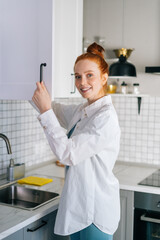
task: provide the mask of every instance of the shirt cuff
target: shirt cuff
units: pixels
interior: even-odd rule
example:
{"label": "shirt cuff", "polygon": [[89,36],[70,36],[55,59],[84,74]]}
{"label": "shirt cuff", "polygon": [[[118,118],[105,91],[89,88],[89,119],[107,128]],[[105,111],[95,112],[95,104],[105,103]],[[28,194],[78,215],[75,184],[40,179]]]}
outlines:
{"label": "shirt cuff", "polygon": [[52,109],[49,109],[49,110],[41,114],[37,117],[40,123],[44,130],[51,131],[53,128],[60,127],[60,125]]}

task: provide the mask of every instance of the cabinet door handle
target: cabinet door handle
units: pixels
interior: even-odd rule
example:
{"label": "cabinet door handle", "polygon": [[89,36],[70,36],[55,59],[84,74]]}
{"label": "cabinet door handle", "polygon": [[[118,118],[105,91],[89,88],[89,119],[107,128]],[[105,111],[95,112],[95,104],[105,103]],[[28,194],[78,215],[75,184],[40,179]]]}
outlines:
{"label": "cabinet door handle", "polygon": [[42,80],[43,76],[43,67],[46,67],[48,65],[45,63],[41,63],[40,66],[40,83],[41,83],[43,79]]}
{"label": "cabinet door handle", "polygon": [[70,93],[73,94],[76,92],[76,87],[74,82],[73,79],[74,74],[71,74],[72,78],[72,84],[74,84],[73,92],[72,90]]}
{"label": "cabinet door handle", "polygon": [[28,227],[27,232],[34,232],[46,225],[48,223],[46,221],[42,220],[42,223],[38,226],[34,228],[29,229]]}

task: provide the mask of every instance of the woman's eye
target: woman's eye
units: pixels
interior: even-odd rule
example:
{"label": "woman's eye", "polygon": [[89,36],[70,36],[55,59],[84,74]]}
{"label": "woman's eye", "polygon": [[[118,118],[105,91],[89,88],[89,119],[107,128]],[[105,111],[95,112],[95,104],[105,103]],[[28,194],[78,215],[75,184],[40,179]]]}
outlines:
{"label": "woman's eye", "polygon": [[93,76],[92,74],[88,74],[87,77],[89,77],[89,78]]}
{"label": "woman's eye", "polygon": [[80,79],[82,77],[80,75],[76,75],[75,78],[76,79]]}

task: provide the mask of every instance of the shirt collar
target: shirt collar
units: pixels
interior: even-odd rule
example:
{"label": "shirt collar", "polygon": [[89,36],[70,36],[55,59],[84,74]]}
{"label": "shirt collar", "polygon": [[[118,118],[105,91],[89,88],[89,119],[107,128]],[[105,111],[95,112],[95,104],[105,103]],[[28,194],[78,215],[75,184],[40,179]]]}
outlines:
{"label": "shirt collar", "polygon": [[101,98],[89,105],[88,104],[88,103],[83,104],[81,108],[82,114],[82,118],[85,117],[90,117],[92,115],[99,109],[105,105],[110,105],[112,104],[112,100],[110,95],[106,95],[108,96],[105,96]]}

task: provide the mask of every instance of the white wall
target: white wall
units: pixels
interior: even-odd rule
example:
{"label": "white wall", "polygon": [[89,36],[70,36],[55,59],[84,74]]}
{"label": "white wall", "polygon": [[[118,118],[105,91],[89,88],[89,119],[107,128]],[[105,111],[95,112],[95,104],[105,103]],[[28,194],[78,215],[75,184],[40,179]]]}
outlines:
{"label": "white wall", "polygon": [[[105,42],[104,46],[106,50],[106,57],[109,64],[113,62],[109,59],[111,59],[115,56],[112,50],[115,49],[124,47],[127,48],[133,48],[135,49],[132,53],[128,61],[132,62],[136,67],[137,71],[137,78],[135,79],[127,80],[130,85],[133,82],[139,82],[141,86],[141,93],[148,93],[152,96],[160,96],[160,75],[146,74],[145,71],[145,66],[160,66],[160,1],[158,0],[123,0],[84,0],[84,37],[88,39],[92,42],[94,41],[96,36],[101,38],[105,38]],[[111,82],[114,80],[108,80]]]}

